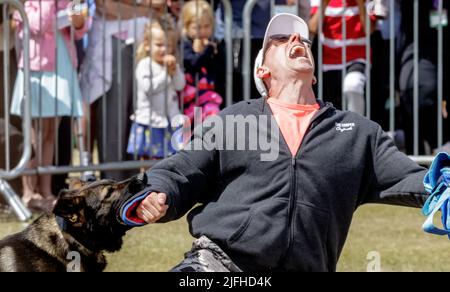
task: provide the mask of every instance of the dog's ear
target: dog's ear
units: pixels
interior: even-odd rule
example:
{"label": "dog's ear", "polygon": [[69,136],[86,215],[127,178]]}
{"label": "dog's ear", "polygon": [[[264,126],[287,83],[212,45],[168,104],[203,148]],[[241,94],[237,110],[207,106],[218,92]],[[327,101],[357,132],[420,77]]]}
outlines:
{"label": "dog's ear", "polygon": [[115,185],[116,189],[120,189],[127,188],[129,193],[130,193],[134,194],[139,192],[143,189],[147,187],[147,183],[148,179],[146,173],[142,173],[140,174],[135,176],[131,178],[124,181],[120,182]]}
{"label": "dog's ear", "polygon": [[69,181],[69,190],[76,190],[80,189],[87,184],[86,182],[81,180],[78,178],[71,178]]}
{"label": "dog's ear", "polygon": [[69,196],[71,193],[71,191],[67,189],[62,189],[58,194],[57,198],[59,199],[60,198]]}
{"label": "dog's ear", "polygon": [[63,218],[67,220],[72,226],[77,227],[81,227],[84,222],[84,210],[86,206],[86,201],[85,196],[81,195],[67,195],[71,193],[69,191],[66,193],[60,193],[60,196],[54,208],[53,212],[54,214]]}
{"label": "dog's ear", "polygon": [[139,193],[142,190],[147,187],[148,180],[147,175],[145,172],[133,177],[129,185],[128,186],[128,191],[133,194]]}

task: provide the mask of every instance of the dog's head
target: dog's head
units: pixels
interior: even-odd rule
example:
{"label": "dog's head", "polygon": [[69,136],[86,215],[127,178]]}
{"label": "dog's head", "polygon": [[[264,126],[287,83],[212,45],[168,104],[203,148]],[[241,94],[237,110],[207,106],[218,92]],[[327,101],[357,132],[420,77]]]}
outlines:
{"label": "dog's head", "polygon": [[116,219],[116,210],[117,204],[125,196],[137,193],[147,186],[147,176],[142,174],[123,181],[104,180],[88,183],[78,180],[72,180],[68,190],[62,190],[59,195],[56,205],[53,211],[54,214],[64,219],[67,225],[66,230],[69,233],[89,249],[97,252],[102,251],[108,251],[112,252],[120,249],[122,245],[122,238],[129,228],[118,223]]}

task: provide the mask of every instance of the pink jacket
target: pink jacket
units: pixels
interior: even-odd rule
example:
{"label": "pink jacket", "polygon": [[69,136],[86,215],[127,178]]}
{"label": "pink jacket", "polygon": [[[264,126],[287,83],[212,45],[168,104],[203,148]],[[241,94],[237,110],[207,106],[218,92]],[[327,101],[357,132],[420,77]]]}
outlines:
{"label": "pink jacket", "polygon": [[[71,2],[68,0],[59,0],[57,1],[25,1],[25,10],[28,17],[30,28],[30,69],[33,71],[55,71],[56,47],[55,29],[57,12],[66,9]],[[70,55],[73,66],[77,68],[77,61],[75,45],[70,39],[70,28],[66,28],[60,31],[64,39]],[[20,39],[23,39],[23,22],[18,12],[13,16],[18,22],[18,34]],[[81,39],[87,30],[87,20],[83,29],[74,30],[74,36],[75,40]],[[23,69],[23,51],[20,56],[19,67]]]}

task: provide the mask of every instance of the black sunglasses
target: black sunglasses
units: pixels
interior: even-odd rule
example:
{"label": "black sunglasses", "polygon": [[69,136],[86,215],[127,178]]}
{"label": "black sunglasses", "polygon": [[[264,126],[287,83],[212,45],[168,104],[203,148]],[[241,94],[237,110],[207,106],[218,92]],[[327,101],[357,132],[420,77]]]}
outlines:
{"label": "black sunglasses", "polygon": [[[282,43],[286,42],[290,39],[291,35],[292,34],[274,34],[276,35],[272,35],[268,38],[271,40],[277,41],[278,42],[282,42]],[[312,44],[312,42],[310,40],[304,39],[299,40],[304,44],[311,46]]]}

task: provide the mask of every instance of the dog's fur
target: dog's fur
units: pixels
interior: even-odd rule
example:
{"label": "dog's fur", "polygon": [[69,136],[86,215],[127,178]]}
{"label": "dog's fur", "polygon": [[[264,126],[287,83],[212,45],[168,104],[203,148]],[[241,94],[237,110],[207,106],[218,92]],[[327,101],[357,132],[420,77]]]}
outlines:
{"label": "dog's fur", "polygon": [[102,251],[114,252],[119,250],[122,245],[122,238],[129,228],[119,223],[116,219],[117,204],[123,197],[138,192],[146,186],[146,176],[139,176],[120,182],[104,180],[90,184],[86,184],[78,180],[72,182],[68,190],[61,191],[56,205],[52,214],[45,214],[37,219],[21,232],[10,236],[0,241],[0,271],[47,271],[64,272],[71,268],[74,259],[71,255],[77,251],[79,255],[79,271],[103,271],[106,265],[106,261]]}

